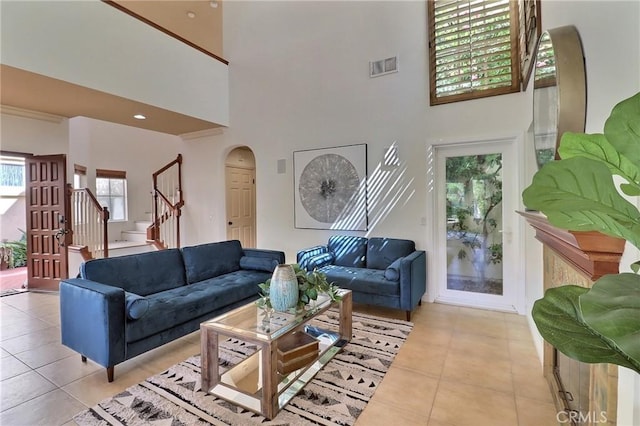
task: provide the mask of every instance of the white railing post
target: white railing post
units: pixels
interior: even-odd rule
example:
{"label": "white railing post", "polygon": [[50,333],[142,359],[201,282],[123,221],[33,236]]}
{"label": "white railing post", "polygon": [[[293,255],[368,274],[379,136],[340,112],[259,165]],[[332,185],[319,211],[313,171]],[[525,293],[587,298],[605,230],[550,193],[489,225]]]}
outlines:
{"label": "white railing post", "polygon": [[73,234],[72,245],[85,246],[93,258],[105,257],[106,237],[106,224],[108,220],[108,211],[101,206],[87,188],[73,190],[72,197],[72,224]]}

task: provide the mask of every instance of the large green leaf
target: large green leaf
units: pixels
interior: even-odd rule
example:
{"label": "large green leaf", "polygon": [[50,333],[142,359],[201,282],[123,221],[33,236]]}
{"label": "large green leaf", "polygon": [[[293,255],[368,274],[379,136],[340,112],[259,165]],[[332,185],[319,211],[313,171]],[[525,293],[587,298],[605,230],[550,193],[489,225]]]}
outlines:
{"label": "large green leaf", "polygon": [[627,158],[638,167],[640,166],[640,92],[633,96],[618,103],[613,109],[604,126],[604,133],[607,139],[615,148],[618,152]]}
{"label": "large green leaf", "polygon": [[[628,195],[640,195],[640,93],[616,105],[605,125],[604,135],[564,134],[559,150],[562,160],[547,163],[534,177],[532,184],[523,192],[523,201],[527,207],[541,211],[547,215],[550,223],[560,228],[571,230],[593,230],[623,238],[640,248],[640,211],[617,192],[611,175],[619,175],[628,181],[619,187]],[[603,277],[595,283],[591,290],[570,285],[548,290],[543,298],[535,302],[532,314],[538,328],[543,337],[569,357],[585,362],[612,363],[628,367],[640,373],[640,276],[632,274],[617,274]],[[639,271],[640,265],[637,261],[632,267]]]}
{"label": "large green leaf", "polygon": [[533,320],[543,338],[567,356],[585,363],[612,363],[634,369],[634,365],[624,356],[620,354],[614,349],[583,321],[579,309],[579,297],[586,293],[589,289],[573,285],[566,285],[547,290],[544,297],[535,302],[532,311]]}
{"label": "large green leaf", "polygon": [[611,144],[603,134],[588,134],[567,132],[563,134],[558,151],[561,158],[566,159],[576,157],[584,157],[603,162],[607,165],[612,174],[619,175],[627,180],[629,184],[622,184],[621,188],[627,195],[634,196],[640,195],[640,168],[626,157],[618,152],[615,147]]}
{"label": "large green leaf", "polygon": [[548,221],[555,226],[574,231],[597,231],[615,237],[625,239],[640,248],[640,226],[636,225],[629,225],[623,222],[616,220],[609,215],[591,211],[579,212],[572,211],[566,213],[562,211],[546,211]]}
{"label": "large green leaf", "polygon": [[588,292],[579,297],[579,305],[583,321],[605,341],[609,346],[627,360],[636,371],[640,372],[640,276],[630,273],[607,275],[599,279]]}
{"label": "large green leaf", "polygon": [[523,193],[524,204],[529,208],[541,211],[546,215],[550,223],[560,228],[581,231],[598,231],[612,236],[624,238],[640,248],[640,213],[636,207],[625,199],[617,192],[609,169],[602,162],[582,157],[575,157],[548,163],[538,171],[533,178],[532,183]]}

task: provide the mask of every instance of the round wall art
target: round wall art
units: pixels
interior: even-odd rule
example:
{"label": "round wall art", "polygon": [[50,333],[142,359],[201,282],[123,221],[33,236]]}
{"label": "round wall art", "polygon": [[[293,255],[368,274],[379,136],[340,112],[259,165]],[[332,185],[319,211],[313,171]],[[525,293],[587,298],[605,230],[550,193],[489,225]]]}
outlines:
{"label": "round wall art", "polygon": [[301,175],[298,189],[302,205],[308,214],[317,221],[325,223],[333,223],[338,219],[358,192],[360,180],[353,164],[343,156],[335,154],[325,154],[316,157],[305,166]]}
{"label": "round wall art", "polygon": [[302,228],[366,230],[366,144],[351,146],[294,152],[295,186],[296,210],[296,227]]}

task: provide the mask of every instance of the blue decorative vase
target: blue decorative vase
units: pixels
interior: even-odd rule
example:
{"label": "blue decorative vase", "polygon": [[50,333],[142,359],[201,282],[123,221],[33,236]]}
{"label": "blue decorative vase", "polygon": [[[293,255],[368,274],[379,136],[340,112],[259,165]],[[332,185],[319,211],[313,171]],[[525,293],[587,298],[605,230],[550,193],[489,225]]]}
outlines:
{"label": "blue decorative vase", "polygon": [[275,267],[270,283],[269,296],[272,308],[277,311],[284,312],[296,307],[298,300],[298,284],[296,275],[292,265],[284,264],[280,264]]}

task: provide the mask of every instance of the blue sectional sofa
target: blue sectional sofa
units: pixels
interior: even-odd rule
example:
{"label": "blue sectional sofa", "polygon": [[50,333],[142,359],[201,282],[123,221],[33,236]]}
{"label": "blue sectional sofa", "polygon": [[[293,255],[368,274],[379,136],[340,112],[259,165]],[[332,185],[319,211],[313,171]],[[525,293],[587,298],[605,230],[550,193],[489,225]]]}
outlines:
{"label": "blue sectional sofa", "polygon": [[327,245],[321,245],[301,250],[297,254],[297,262],[303,268],[310,271],[316,268],[326,274],[328,281],[334,283],[340,287],[352,290],[353,302],[400,309],[406,311],[406,319],[410,320],[412,310],[421,302],[421,298],[426,291],[426,255],[425,251],[415,249],[415,242],[410,240],[374,237],[370,238],[354,236],[336,235],[330,237]]}
{"label": "blue sectional sofa", "polygon": [[235,240],[126,256],[91,260],[81,265],[79,278],[62,280],[60,284],[61,339],[63,344],[80,353],[84,362],[88,358],[107,368],[108,382],[113,381],[115,365],[199,329],[200,323],[234,308],[258,299],[259,289],[258,284],[270,278],[275,266],[285,262],[285,254],[280,251],[242,248],[239,241]]}

